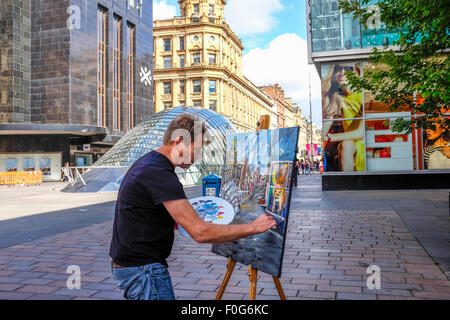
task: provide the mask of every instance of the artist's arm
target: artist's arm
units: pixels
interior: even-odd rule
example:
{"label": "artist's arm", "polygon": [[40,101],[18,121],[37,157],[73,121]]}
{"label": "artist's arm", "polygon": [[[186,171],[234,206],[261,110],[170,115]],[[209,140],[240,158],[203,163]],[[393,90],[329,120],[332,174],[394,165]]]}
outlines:
{"label": "artist's arm", "polygon": [[333,134],[329,134],[331,143],[332,142],[342,141],[349,140],[360,140],[364,138],[364,124],[362,120],[359,120],[360,122],[357,128],[354,130],[346,132]]}
{"label": "artist's arm", "polygon": [[264,214],[260,216],[252,222],[247,224],[233,225],[218,225],[207,223],[200,219],[188,200],[184,199],[163,202],[163,204],[169,213],[174,219],[178,223],[182,226],[195,241],[201,243],[216,243],[227,242],[250,236],[256,234],[264,232],[276,225],[274,218]]}

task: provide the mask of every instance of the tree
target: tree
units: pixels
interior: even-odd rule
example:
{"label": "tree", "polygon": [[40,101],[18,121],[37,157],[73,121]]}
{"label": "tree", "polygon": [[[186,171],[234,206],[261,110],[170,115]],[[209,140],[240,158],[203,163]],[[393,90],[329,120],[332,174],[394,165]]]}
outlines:
{"label": "tree", "polygon": [[[380,18],[388,31],[399,32],[400,38],[391,47],[373,48],[369,58],[373,63],[388,66],[382,70],[378,69],[364,73],[364,78],[359,78],[354,74],[350,72],[346,74],[351,88],[359,90],[363,89],[371,91],[375,95],[376,99],[391,106],[391,110],[398,110],[406,107],[412,111],[413,115],[419,115],[409,120],[397,119],[393,124],[393,131],[400,132],[411,132],[415,127],[430,128],[435,122],[450,129],[450,119],[443,117],[443,113],[450,113],[450,62],[449,58],[450,38],[450,0],[380,0],[378,3]],[[359,19],[361,24],[366,25],[377,12],[368,6],[370,0],[339,0],[339,7],[347,14],[352,14],[354,19]]]}

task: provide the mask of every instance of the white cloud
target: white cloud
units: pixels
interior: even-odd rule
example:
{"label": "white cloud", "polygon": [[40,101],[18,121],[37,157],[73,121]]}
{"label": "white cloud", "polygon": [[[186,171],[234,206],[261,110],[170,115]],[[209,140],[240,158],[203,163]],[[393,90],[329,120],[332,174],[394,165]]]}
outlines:
{"label": "white cloud", "polygon": [[288,33],[279,36],[271,41],[268,48],[264,49],[259,48],[253,49],[243,56],[243,71],[244,75],[257,85],[269,85],[277,83],[285,90],[285,97],[290,97],[302,108],[304,116],[309,116],[309,84],[308,75],[310,72],[311,78],[311,89],[313,121],[321,127],[321,82],[318,74],[314,66],[308,64],[307,55],[307,41],[295,34]]}
{"label": "white cloud", "polygon": [[280,1],[281,0],[230,0],[225,7],[225,16],[227,22],[235,33],[240,36],[246,36],[266,32],[274,28],[277,24],[277,20],[271,15],[284,9]]}
{"label": "white cloud", "polygon": [[172,5],[167,4],[167,0],[154,0],[153,3],[153,20],[157,20],[166,19],[172,18],[177,15],[177,7]]}

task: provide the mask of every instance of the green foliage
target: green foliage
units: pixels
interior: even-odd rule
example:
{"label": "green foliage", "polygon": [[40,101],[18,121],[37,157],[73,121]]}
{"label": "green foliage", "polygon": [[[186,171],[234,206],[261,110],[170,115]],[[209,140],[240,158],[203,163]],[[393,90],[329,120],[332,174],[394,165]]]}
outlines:
{"label": "green foliage", "polygon": [[[389,31],[402,30],[399,40],[395,42],[393,47],[373,48],[369,59],[376,64],[388,66],[386,68],[365,72],[363,80],[350,72],[346,74],[351,88],[358,90],[364,89],[372,91],[378,100],[390,105],[392,110],[397,110],[402,107],[409,107],[415,115],[425,115],[411,120],[397,119],[393,125],[393,130],[399,132],[411,132],[414,125],[426,128],[431,125],[431,118],[435,122],[438,117],[445,113],[450,113],[450,61],[448,53],[450,46],[450,1],[446,0],[380,0],[378,4],[381,15],[381,20]],[[339,5],[345,14],[351,14],[364,25],[375,12],[367,9],[370,0],[339,0]],[[438,122],[450,127],[450,120],[440,117]],[[417,93],[420,93],[423,103],[417,105],[415,99]]]}

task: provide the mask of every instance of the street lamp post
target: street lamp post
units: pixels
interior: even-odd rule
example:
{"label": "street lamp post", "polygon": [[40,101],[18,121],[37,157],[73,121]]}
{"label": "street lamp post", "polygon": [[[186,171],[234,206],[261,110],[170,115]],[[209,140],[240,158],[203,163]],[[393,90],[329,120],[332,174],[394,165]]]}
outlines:
{"label": "street lamp post", "polygon": [[313,131],[312,114],[312,110],[311,91],[311,85],[310,72],[308,72],[309,78],[309,96],[310,114],[310,161],[312,164],[313,160]]}

